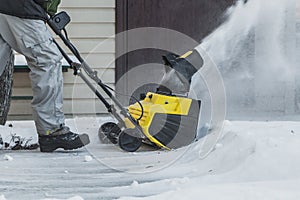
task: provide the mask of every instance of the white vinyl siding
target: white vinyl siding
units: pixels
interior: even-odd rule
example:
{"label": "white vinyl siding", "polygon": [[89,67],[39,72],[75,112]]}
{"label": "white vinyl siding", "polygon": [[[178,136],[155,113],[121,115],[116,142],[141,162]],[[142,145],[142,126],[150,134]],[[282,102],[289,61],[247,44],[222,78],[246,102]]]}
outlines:
{"label": "white vinyl siding", "polygon": [[[115,56],[115,41],[114,37],[115,31],[115,0],[63,0],[60,7],[60,10],[65,10],[71,17],[71,22],[67,27],[68,35],[70,39],[80,52],[82,56],[93,69],[97,70],[100,78],[111,87],[114,87],[115,79],[115,66],[114,62]],[[79,114],[88,115],[93,114],[106,113],[106,109],[104,107],[98,100],[93,93],[79,77],[74,77],[72,70],[63,73],[64,79],[64,110],[66,115],[75,115]],[[32,93],[28,73],[16,72],[14,75],[14,81],[13,96],[32,96]],[[30,100],[12,100],[10,112],[11,117],[16,116],[20,117],[30,116],[32,112],[30,104]],[[64,48],[67,53],[71,53],[68,49]],[[61,40],[57,42],[63,46]]]}

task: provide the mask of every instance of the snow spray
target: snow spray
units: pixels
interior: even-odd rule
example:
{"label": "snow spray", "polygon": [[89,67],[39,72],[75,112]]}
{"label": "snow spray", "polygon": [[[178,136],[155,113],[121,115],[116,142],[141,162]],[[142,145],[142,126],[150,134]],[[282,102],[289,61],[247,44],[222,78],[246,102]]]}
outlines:
{"label": "snow spray", "polygon": [[[299,74],[300,70],[296,67],[297,60],[296,59],[297,50],[296,43],[297,39],[296,30],[296,0],[250,0],[245,3],[240,1],[226,11],[227,19],[223,24],[202,41],[202,42],[196,49],[203,48],[216,64],[222,75],[226,89],[227,103],[227,117],[230,119],[257,119],[259,118],[270,119],[276,116],[285,116],[299,112],[298,103],[300,103],[298,96],[300,89],[299,83],[295,79],[295,74]],[[192,83],[194,91],[202,98],[207,98],[203,88],[203,81],[199,78],[194,78]]]}

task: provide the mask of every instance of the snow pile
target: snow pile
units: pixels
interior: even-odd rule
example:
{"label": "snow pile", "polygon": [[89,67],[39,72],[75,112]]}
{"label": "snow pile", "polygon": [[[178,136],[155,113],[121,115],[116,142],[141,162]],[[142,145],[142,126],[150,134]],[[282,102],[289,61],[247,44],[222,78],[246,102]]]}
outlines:
{"label": "snow pile", "polygon": [[238,200],[245,199],[249,200],[256,199],[272,200],[276,199],[285,200],[296,200],[300,198],[300,193],[296,191],[300,188],[295,185],[299,185],[300,181],[284,181],[279,183],[269,182],[265,182],[241,183],[219,184],[211,185],[204,185],[200,187],[195,186],[197,182],[192,183],[184,188],[173,191],[167,192],[163,194],[144,198],[132,197],[128,197],[120,198],[120,200],[155,200],[159,199],[166,200],[170,199],[175,200],[181,200],[204,199],[209,199],[214,200],[218,199],[227,200]]}
{"label": "snow pile", "polygon": [[[85,200],[80,196],[76,196],[66,199],[56,199],[52,198],[42,199],[45,200]],[[0,198],[0,200],[1,200],[1,199]]]}
{"label": "snow pile", "polygon": [[89,155],[86,155],[84,158],[84,162],[89,162],[93,160],[93,157]]}
{"label": "snow pile", "polygon": [[9,155],[5,154],[3,157],[4,160],[8,161],[12,161],[13,159],[13,157]]}
{"label": "snow pile", "polygon": [[204,158],[199,158],[199,144],[194,146],[178,163],[158,173],[160,176],[179,177],[184,177],[145,183],[133,184],[127,187],[113,188],[122,196],[125,190],[130,190],[134,196],[148,195],[156,191],[159,195],[142,198],[134,197],[124,197],[119,199],[126,200],[145,199],[149,200],[160,199],[199,199],[200,197],[206,199],[224,199],[228,200],[253,199],[265,199],[269,200],[278,199],[291,199],[295,200],[300,198],[300,159],[299,155],[300,135],[300,122],[231,122],[230,128],[227,122],[227,130],[212,153]]}
{"label": "snow pile", "polygon": [[3,126],[0,125],[0,149],[10,149],[16,145],[16,144],[20,144],[23,147],[33,145],[37,143],[37,136],[35,128],[34,123],[33,121],[13,121],[15,122],[10,122]]}

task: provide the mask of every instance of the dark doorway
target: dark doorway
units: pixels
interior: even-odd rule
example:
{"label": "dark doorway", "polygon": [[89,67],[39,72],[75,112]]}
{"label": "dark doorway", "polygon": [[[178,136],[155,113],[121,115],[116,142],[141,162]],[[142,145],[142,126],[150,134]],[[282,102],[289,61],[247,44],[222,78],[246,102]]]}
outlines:
{"label": "dark doorway", "polygon": [[[177,31],[190,37],[198,43],[222,23],[225,18],[225,12],[227,8],[234,4],[235,0],[149,0],[116,0],[116,31],[117,33],[142,27],[161,27]],[[167,51],[160,49],[145,48],[129,52],[128,46],[133,42],[134,38],[128,38],[128,35],[124,34],[116,39],[116,52],[118,56],[122,52],[128,52],[120,57],[117,56],[116,64],[116,72],[117,92],[130,95],[137,89],[132,89],[132,87],[140,87],[139,83],[136,79],[136,75],[129,77],[124,76],[127,72],[135,67],[151,63],[162,63],[161,56],[167,53]],[[154,82],[161,78],[162,75],[160,67],[154,67],[154,65],[146,65],[137,77],[144,80],[148,79]],[[194,48],[194,46],[183,45],[176,51],[179,53],[184,53]],[[154,83],[150,88],[146,86],[146,90],[152,90],[151,87],[155,87]],[[172,44],[174,41],[170,40],[165,42]],[[147,40],[147,34],[143,40]],[[144,90],[140,88],[137,90]],[[180,41],[175,42],[180,43]]]}

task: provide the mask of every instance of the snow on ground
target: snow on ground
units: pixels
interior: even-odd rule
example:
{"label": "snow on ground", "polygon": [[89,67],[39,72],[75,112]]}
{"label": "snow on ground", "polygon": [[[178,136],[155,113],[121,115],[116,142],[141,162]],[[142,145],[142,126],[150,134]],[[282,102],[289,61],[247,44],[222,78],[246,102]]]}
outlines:
{"label": "snow on ground", "polygon": [[[204,139],[188,147],[169,152],[165,151],[153,151],[148,147],[143,147],[139,152],[131,153],[121,151],[118,147],[108,144],[100,144],[97,138],[97,131],[100,124],[109,118],[76,118],[71,120],[67,120],[67,124],[75,131],[86,132],[91,136],[92,142],[87,148],[70,152],[58,151],[54,153],[41,153],[37,150],[33,151],[6,151],[0,152],[0,199],[113,199],[130,200],[143,199],[147,200],[162,199],[226,199],[234,200],[249,199],[294,199],[300,199],[300,122],[226,122],[221,139],[216,143],[212,152],[206,157],[200,156]],[[24,136],[31,136],[36,139],[34,127],[31,121],[8,122],[14,126],[0,127],[1,135],[15,133]]]}
{"label": "snow on ground", "polygon": [[[185,163],[180,166],[173,166],[170,170],[177,170],[182,175],[187,177],[181,182],[172,182],[168,183],[176,185],[175,189],[151,197],[141,198],[121,198],[122,200],[143,199],[147,200],[162,199],[198,199],[202,198],[207,199],[226,199],[230,200],[251,199],[300,199],[300,153],[299,149],[300,139],[300,122],[233,122],[230,124],[231,130],[227,132],[218,144],[217,147],[209,156],[202,160],[196,159],[194,161]],[[139,187],[146,191],[167,184],[159,181],[148,188],[146,184]],[[187,171],[185,175],[180,172]]]}

